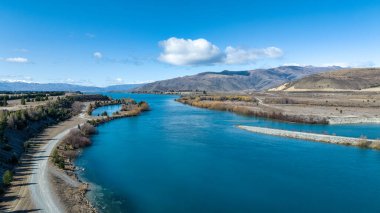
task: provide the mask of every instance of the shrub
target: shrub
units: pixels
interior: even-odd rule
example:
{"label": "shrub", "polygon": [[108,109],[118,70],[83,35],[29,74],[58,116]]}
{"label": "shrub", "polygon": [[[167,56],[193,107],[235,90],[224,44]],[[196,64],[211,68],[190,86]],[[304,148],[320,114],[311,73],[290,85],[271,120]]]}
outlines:
{"label": "shrub", "polygon": [[56,148],[53,152],[52,157],[51,155],[52,161],[56,166],[57,166],[62,169],[64,169],[65,166],[63,157],[61,157],[58,153],[57,149]]}
{"label": "shrub", "polygon": [[88,123],[86,123],[82,125],[80,129],[82,133],[86,136],[89,136],[93,134],[97,133],[97,132],[96,128],[92,125]]}
{"label": "shrub", "polygon": [[3,184],[7,186],[9,186],[13,180],[13,174],[10,170],[6,170],[4,174],[3,175]]}
{"label": "shrub", "polygon": [[69,146],[70,146],[71,149],[76,149],[88,146],[91,144],[90,140],[86,137],[83,134],[80,129],[72,129],[69,133],[63,140],[63,142]]}
{"label": "shrub", "polygon": [[25,151],[29,149],[31,146],[31,142],[30,141],[26,141],[25,143],[24,141],[24,149]]}

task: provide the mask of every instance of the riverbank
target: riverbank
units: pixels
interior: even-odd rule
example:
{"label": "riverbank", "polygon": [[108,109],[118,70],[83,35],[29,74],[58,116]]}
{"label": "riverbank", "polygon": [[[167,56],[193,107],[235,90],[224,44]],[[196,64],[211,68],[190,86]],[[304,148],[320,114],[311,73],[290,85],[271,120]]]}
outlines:
{"label": "riverbank", "polygon": [[259,92],[261,93],[241,94],[225,94],[221,93],[205,94],[195,94],[182,96],[176,101],[186,104],[197,107],[215,110],[227,111],[248,116],[254,116],[290,122],[313,124],[347,124],[370,123],[380,123],[380,93],[372,92],[351,93],[347,92],[299,92],[295,93],[285,92]]}
{"label": "riverbank", "polygon": [[[120,102],[123,104],[120,110],[110,116],[94,116],[86,115],[86,123],[71,130],[69,134],[59,143],[55,149],[57,151],[54,155],[63,160],[63,164],[51,163],[53,167],[51,175],[51,181],[55,191],[59,195],[59,199],[63,204],[67,212],[97,212],[97,210],[90,202],[85,195],[89,190],[89,184],[80,180],[76,173],[78,169],[75,165],[75,159],[85,147],[90,144],[90,136],[96,132],[96,128],[90,129],[91,125],[96,126],[115,119],[136,116],[145,111],[149,110],[149,105],[143,101],[138,103],[131,99],[126,99]],[[76,137],[74,131],[81,132],[84,138],[80,139]],[[89,144],[76,146],[78,143],[82,143],[86,138]],[[105,102],[103,106],[109,106]],[[69,138],[70,134],[74,137]],[[112,104],[116,102],[108,102]],[[89,111],[87,107],[87,112]]]}
{"label": "riverbank", "polygon": [[54,193],[49,177],[50,173],[49,160],[50,153],[63,137],[68,133],[70,129],[77,126],[77,125],[86,122],[81,116],[75,116],[56,125],[47,128],[40,134],[30,140],[32,145],[20,160],[19,164],[16,168],[14,174],[14,180],[11,184],[10,188],[5,192],[1,206],[1,210],[8,211],[33,211],[44,210],[54,212],[64,212],[64,207],[61,203],[58,195]]}
{"label": "riverbank", "polygon": [[239,125],[238,128],[248,131],[256,133],[285,137],[299,139],[321,142],[336,144],[345,145],[356,146],[365,148],[380,149],[380,140],[376,140],[363,138],[343,137],[343,136],[328,135],[312,133],[301,132],[284,130],[269,128],[258,127],[252,126],[245,126]]}

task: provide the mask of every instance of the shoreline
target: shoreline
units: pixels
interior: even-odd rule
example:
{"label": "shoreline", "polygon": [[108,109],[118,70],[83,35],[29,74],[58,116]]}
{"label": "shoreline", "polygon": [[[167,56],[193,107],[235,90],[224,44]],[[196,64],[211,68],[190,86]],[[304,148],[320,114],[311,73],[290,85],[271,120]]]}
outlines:
{"label": "shoreline", "polygon": [[51,182],[49,177],[51,173],[50,157],[51,153],[62,138],[66,136],[71,129],[76,127],[77,125],[86,122],[82,115],[78,115],[56,125],[49,127],[35,137],[29,140],[34,145],[26,152],[24,154],[15,170],[14,180],[6,194],[4,195],[5,201],[2,202],[2,209],[8,211],[30,211],[45,210],[49,212],[64,212],[66,208],[62,205],[60,197],[53,190],[54,185]]}
{"label": "shoreline", "polygon": [[[312,107],[287,104],[282,105],[265,103],[263,99],[255,96],[239,95],[232,96],[228,95],[204,95],[202,96],[182,96],[174,100],[177,102],[194,107],[229,112],[245,116],[269,119],[276,121],[294,123],[318,125],[362,124],[380,124],[380,118],[378,114],[375,115],[372,109],[371,113],[362,113],[357,115],[351,111],[362,108],[352,108],[350,112],[342,115],[342,107],[338,106],[331,107],[327,110],[332,110],[335,114],[324,112],[315,113],[312,109]],[[244,100],[244,98],[252,98],[252,100]],[[287,111],[283,107],[288,107]],[[290,112],[289,108],[294,108]],[[335,112],[339,112],[338,107],[340,110],[340,114]],[[314,109],[318,110],[318,106]],[[326,107],[325,110],[329,107]]]}
{"label": "shoreline", "polygon": [[251,126],[238,125],[237,128],[247,131],[255,133],[284,137],[305,140],[317,142],[321,142],[334,144],[354,146],[365,148],[380,149],[380,140],[361,138],[348,137],[344,136],[327,135],[314,133],[310,133],[295,131],[285,130],[270,128]]}
{"label": "shoreline", "polygon": [[[83,147],[81,148],[72,150],[76,153],[74,158],[71,159],[64,156],[65,164],[65,169],[60,169],[53,162],[49,161],[50,165],[55,173],[50,175],[50,182],[55,188],[55,192],[64,206],[67,212],[99,212],[96,207],[88,197],[87,194],[91,189],[92,183],[84,181],[77,173],[78,168],[75,164],[75,160],[83,150],[88,147]],[[138,116],[143,112],[151,110],[146,102],[142,102],[133,104],[132,108],[123,109],[123,108],[110,116],[98,116],[88,115],[88,108],[86,108],[87,114],[82,113],[82,117],[86,121],[80,125],[82,126],[84,123],[88,123],[96,127],[100,125],[116,119]],[[61,139],[55,146],[55,151],[61,145],[62,141]],[[126,100],[122,100],[123,104],[127,104]],[[106,103],[105,105],[100,107],[108,106]]]}
{"label": "shoreline", "polygon": [[346,116],[342,116],[340,117],[328,117],[328,119],[329,125],[333,125],[348,124],[380,124],[380,118],[374,117],[367,117],[369,118],[364,117]]}

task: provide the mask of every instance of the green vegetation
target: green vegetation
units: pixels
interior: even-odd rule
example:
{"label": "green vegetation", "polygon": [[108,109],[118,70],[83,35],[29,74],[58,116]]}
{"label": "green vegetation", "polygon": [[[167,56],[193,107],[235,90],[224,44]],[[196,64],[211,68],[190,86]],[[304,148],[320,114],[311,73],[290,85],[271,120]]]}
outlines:
{"label": "green vegetation", "polygon": [[51,155],[52,161],[53,163],[61,169],[64,169],[65,165],[64,158],[58,154],[58,152],[56,148],[53,152],[52,157]]}
{"label": "green vegetation", "polygon": [[[18,162],[18,159],[22,152],[26,151],[33,145],[27,140],[34,136],[47,127],[69,118],[80,113],[83,105],[82,101],[93,100],[108,100],[108,97],[100,95],[75,95],[73,96],[69,96],[59,97],[55,100],[49,101],[41,105],[30,107],[30,108],[13,111],[0,110],[0,170],[2,175],[5,170],[13,168]],[[64,166],[61,159],[56,156],[55,155],[54,160],[57,164],[60,167]],[[86,133],[84,134],[89,134],[92,130],[85,127]],[[44,95],[42,99],[46,99],[48,96]],[[2,100],[0,96],[0,102]]]}
{"label": "green vegetation", "polygon": [[1,103],[0,101],[0,106],[7,106],[8,105],[7,101],[9,97],[7,96],[9,95],[4,95],[6,96],[3,96]]}
{"label": "green vegetation", "polygon": [[2,143],[6,142],[5,134],[5,130],[7,126],[7,112],[5,111],[0,111],[0,143]]}
{"label": "green vegetation", "polygon": [[16,92],[4,91],[0,91],[0,94],[3,94],[4,98],[5,98],[8,100],[15,100],[24,98],[25,99],[29,100],[33,99],[37,99],[36,101],[46,100],[46,97],[58,96],[62,96],[65,95],[65,92],[56,91],[48,92],[36,92],[24,91]]}
{"label": "green vegetation", "polygon": [[88,121],[89,124],[96,126],[111,120],[119,118],[136,116],[140,114],[145,111],[149,111],[151,109],[150,108],[147,102],[143,101],[142,101],[138,103],[132,99],[124,99],[122,100],[121,101],[122,105],[121,110],[116,112],[111,115],[113,116],[104,116],[104,117]]}
{"label": "green vegetation", "polygon": [[[108,97],[108,99],[100,101],[95,101],[95,103],[94,104],[90,104],[87,110],[87,114],[90,115],[91,115],[92,111],[96,109],[97,108],[105,106],[113,105],[124,104],[136,104],[136,102],[132,99],[127,98],[121,99],[109,99]],[[101,116],[105,116],[107,115],[103,115]]]}
{"label": "green vegetation", "polygon": [[4,174],[3,175],[3,185],[8,186],[10,185],[13,180],[13,174],[10,170],[6,170]]}
{"label": "green vegetation", "polygon": [[70,161],[76,157],[78,153],[78,149],[80,149],[88,146],[92,144],[89,138],[92,135],[97,133],[97,132],[96,128],[92,125],[88,123],[86,123],[81,126],[78,126],[78,128],[72,129],[64,138],[57,148],[54,151],[51,157],[52,158],[52,162],[57,166],[62,169],[65,169],[65,159],[69,159],[67,160]]}

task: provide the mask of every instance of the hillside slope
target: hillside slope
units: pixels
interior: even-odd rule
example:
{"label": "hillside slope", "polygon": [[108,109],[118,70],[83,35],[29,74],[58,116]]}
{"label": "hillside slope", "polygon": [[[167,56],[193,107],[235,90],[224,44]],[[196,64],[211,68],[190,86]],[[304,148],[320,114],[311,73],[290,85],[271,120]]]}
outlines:
{"label": "hillside slope", "polygon": [[221,92],[246,91],[250,90],[257,91],[268,89],[282,84],[288,82],[313,74],[330,70],[334,70],[341,69],[338,67],[316,67],[308,66],[304,67],[294,66],[284,66],[280,67],[267,69],[261,69],[246,71],[233,71],[211,72],[206,72],[195,75],[182,77],[150,83],[132,90],[135,92],[148,92],[146,93],[161,92],[202,91]]}
{"label": "hillside slope", "polygon": [[272,90],[281,91],[335,91],[333,90],[342,91],[346,90],[351,91],[351,90],[374,91],[380,91],[380,68],[359,68],[357,69],[346,69],[335,71],[316,74],[309,76],[287,84],[286,85],[282,85]]}

